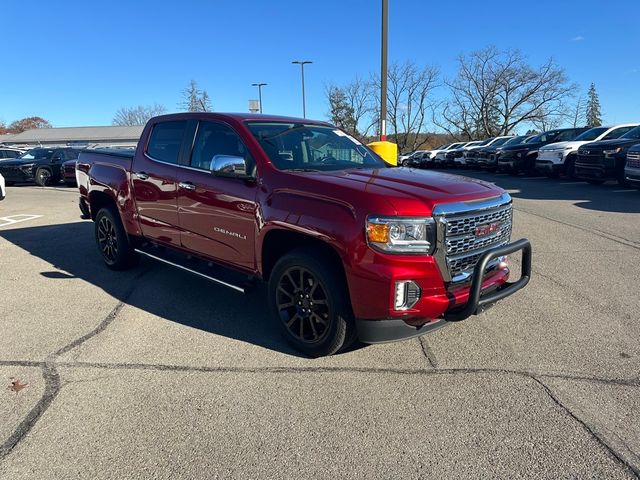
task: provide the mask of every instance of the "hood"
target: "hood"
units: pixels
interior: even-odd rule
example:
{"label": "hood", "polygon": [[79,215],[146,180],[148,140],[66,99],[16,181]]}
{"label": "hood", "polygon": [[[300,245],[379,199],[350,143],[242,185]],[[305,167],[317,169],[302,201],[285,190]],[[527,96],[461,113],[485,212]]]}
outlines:
{"label": "hood", "polygon": [[604,140],[595,142],[587,143],[585,146],[585,148],[597,150],[603,150],[609,147],[626,147],[640,143],[640,139],[631,139],[619,138],[617,139]]}
{"label": "hood", "polygon": [[0,160],[0,169],[1,167],[10,166],[19,166],[21,165],[37,163],[39,161],[34,159],[28,160],[14,159],[10,159],[12,160]]}
{"label": "hood", "polygon": [[[331,192],[331,196],[355,206],[357,200],[362,208],[375,208],[383,203],[392,207],[394,211],[388,213],[399,215],[429,215],[436,204],[475,200],[495,197],[505,193],[502,189],[491,183],[458,175],[401,167],[399,168],[367,169],[353,169],[341,171],[292,173],[300,178],[298,193],[303,195],[317,192]],[[302,181],[303,176],[309,183]]]}
{"label": "hood", "polygon": [[575,149],[589,142],[587,141],[565,141],[563,142],[559,142],[548,144],[539,149],[542,150],[558,150],[563,149],[569,147]]}
{"label": "hood", "polygon": [[535,142],[537,143],[532,143],[520,144],[504,147],[500,147],[501,150],[505,152],[512,151],[525,150],[529,150],[538,148],[545,144],[541,143],[543,142]]}

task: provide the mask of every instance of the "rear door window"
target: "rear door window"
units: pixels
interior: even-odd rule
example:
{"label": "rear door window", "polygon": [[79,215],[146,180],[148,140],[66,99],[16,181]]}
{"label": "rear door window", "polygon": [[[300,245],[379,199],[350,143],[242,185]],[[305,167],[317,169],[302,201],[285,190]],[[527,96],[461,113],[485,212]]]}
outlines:
{"label": "rear door window", "polygon": [[147,155],[155,160],[167,163],[177,164],[181,146],[186,131],[187,121],[170,121],[156,124],[153,128],[152,132],[150,136],[147,148]]}

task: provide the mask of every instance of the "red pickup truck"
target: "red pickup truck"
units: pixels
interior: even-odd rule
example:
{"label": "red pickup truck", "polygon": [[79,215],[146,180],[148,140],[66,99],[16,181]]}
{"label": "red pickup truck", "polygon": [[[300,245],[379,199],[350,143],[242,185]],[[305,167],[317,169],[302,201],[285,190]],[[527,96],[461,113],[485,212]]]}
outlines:
{"label": "red pickup truck", "polygon": [[[97,246],[107,266],[115,270],[133,266],[140,254],[164,262],[239,291],[246,291],[246,279],[267,281],[269,309],[288,340],[299,350],[311,356],[331,355],[345,348],[357,339],[365,343],[379,343],[415,337],[454,321],[462,320],[525,286],[531,275],[531,245],[526,239],[511,243],[512,203],[509,194],[492,184],[455,175],[387,166],[373,151],[343,131],[327,123],[305,119],[247,114],[190,113],[166,115],[150,119],[143,132],[136,151],[92,150],[81,152],[76,166],[82,213],[94,220]],[[522,250],[522,270],[519,280],[510,283],[507,255]]]}

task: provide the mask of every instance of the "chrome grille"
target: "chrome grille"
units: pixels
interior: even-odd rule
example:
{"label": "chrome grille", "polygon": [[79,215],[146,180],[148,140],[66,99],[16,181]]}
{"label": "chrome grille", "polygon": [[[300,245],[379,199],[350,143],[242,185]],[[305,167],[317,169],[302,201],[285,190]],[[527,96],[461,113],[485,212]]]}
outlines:
{"label": "chrome grille", "polygon": [[627,158],[627,166],[633,168],[640,168],[640,153],[628,153]]}
{"label": "chrome grille", "polygon": [[500,244],[503,242],[508,242],[511,235],[511,221],[509,221],[504,223],[496,234],[482,237],[477,237],[473,234],[457,237],[449,238],[445,240],[446,245],[447,255],[455,255],[462,254],[467,252],[485,248],[494,244]]}
{"label": "chrome grille", "polygon": [[509,204],[508,208],[503,208],[483,213],[469,214],[461,216],[449,217],[446,218],[447,227],[446,230],[447,236],[453,236],[474,233],[477,226],[488,223],[501,222],[507,222],[511,223],[512,209]]}
{"label": "chrome grille", "polygon": [[577,163],[586,164],[600,164],[602,159],[604,156],[601,151],[589,151],[588,154],[579,150],[578,155]]}
{"label": "chrome grille", "polygon": [[[439,232],[438,249],[435,254],[446,281],[459,281],[468,278],[482,254],[489,249],[509,243],[512,230],[512,206],[510,197],[505,194],[500,197],[491,201],[484,202],[483,208],[469,209],[468,204],[466,210],[456,211],[446,211],[453,209],[444,207],[444,213],[436,216],[439,223]],[[478,235],[477,227],[495,224],[496,230],[486,235]],[[492,268],[498,260],[497,259],[488,266]]]}

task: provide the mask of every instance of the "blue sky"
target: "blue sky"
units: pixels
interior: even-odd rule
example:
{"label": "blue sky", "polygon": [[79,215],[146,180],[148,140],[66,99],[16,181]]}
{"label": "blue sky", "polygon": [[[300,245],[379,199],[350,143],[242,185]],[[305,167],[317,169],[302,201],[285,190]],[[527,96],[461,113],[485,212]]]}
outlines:
{"label": "blue sky", "polygon": [[[0,78],[0,120],[7,122],[34,114],[49,119],[54,126],[109,125],[118,107],[158,102],[176,111],[181,91],[192,78],[209,93],[216,111],[246,111],[248,99],[257,98],[257,91],[250,83],[265,82],[263,101],[264,112],[301,116],[300,68],[290,62],[295,59],[313,60],[314,64],[306,66],[307,117],[326,118],[325,84],[341,84],[379,70],[380,52],[380,0],[296,0],[122,1],[94,2],[82,1],[4,0],[0,5],[3,74]],[[640,120],[640,0],[580,1],[538,0],[534,2],[389,0],[389,62],[409,60],[438,66],[445,77],[455,75],[457,55],[490,45],[520,49],[534,65],[552,56],[585,92],[590,82],[596,82],[606,123]]]}

